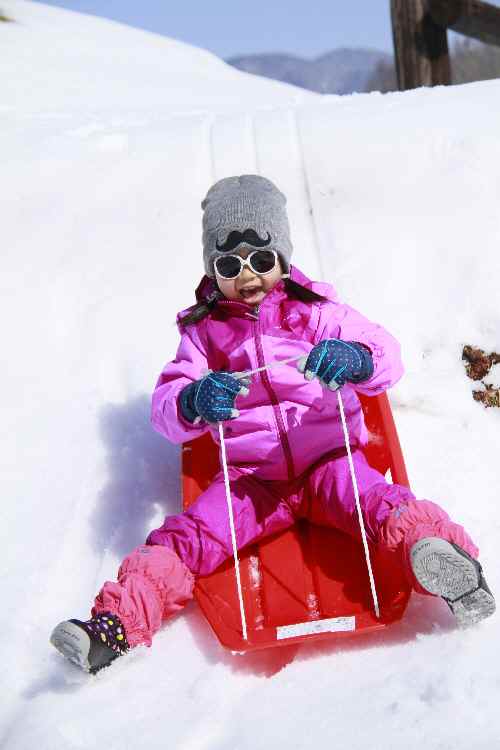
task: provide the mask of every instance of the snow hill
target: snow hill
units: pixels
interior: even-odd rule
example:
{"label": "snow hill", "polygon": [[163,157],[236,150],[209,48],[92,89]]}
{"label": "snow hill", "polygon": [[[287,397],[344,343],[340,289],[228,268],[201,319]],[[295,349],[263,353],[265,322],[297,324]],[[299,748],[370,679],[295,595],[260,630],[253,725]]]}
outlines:
{"label": "snow hill", "polygon": [[[1,9],[17,22],[0,24],[1,60],[0,132],[2,365],[0,369],[2,486],[1,747],[7,750],[161,750],[250,750],[320,748],[388,750],[494,750],[500,747],[498,616],[465,633],[457,630],[443,602],[414,594],[404,620],[382,635],[236,657],[221,649],[194,604],[161,631],[152,649],[139,648],[94,679],[80,673],[48,646],[49,631],[63,617],[84,617],[103,579],[113,578],[119,561],[166,514],[180,508],[179,449],[158,437],[149,426],[149,399],[156,377],[177,346],[174,312],[190,303],[201,272],[200,201],[212,181],[225,175],[258,172],[273,178],[288,195],[296,262],[309,275],[334,282],[344,299],[390,329],[401,340],[407,374],[390,394],[414,492],[441,503],[475,537],[491,588],[500,596],[498,481],[500,410],[474,403],[460,354],[464,343],[500,350],[499,260],[500,222],[500,81],[387,95],[324,97],[240,73],[204,51],[114,23],[17,0],[2,0]],[[500,386],[499,365],[490,377]]]}

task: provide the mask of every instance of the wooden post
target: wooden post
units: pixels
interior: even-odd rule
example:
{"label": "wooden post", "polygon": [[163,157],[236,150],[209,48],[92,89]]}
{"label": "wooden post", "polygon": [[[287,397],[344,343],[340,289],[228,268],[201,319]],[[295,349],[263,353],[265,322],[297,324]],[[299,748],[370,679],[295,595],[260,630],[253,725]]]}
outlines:
{"label": "wooden post", "polygon": [[446,28],[436,23],[429,13],[427,0],[391,0],[391,12],[393,37],[397,76],[399,89],[404,90],[423,86],[446,85],[451,84],[451,77]]}
{"label": "wooden post", "polygon": [[500,8],[478,0],[428,0],[429,12],[435,23],[488,44],[500,45]]}

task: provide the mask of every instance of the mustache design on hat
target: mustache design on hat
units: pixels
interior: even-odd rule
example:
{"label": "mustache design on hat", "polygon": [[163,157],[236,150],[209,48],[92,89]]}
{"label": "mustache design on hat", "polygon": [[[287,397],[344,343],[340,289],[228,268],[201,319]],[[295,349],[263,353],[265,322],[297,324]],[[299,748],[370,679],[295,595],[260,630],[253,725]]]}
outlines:
{"label": "mustache design on hat", "polygon": [[248,229],[243,232],[240,232],[236,230],[231,231],[225,242],[220,245],[216,240],[216,247],[219,252],[227,252],[233,250],[243,243],[259,248],[270,246],[272,240],[271,235],[267,231],[267,239],[260,238],[256,231],[252,229]]}

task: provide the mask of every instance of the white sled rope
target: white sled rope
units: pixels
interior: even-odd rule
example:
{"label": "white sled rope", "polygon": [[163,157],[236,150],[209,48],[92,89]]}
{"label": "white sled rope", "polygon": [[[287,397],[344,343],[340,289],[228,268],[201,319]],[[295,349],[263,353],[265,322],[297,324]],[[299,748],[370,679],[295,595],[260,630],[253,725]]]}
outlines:
{"label": "white sled rope", "polygon": [[[371,562],[363,516],[360,503],[359,492],[352,457],[348,429],[341,394],[339,386],[337,393],[339,407],[350,471],[365,557],[369,578],[372,597],[376,618],[380,619],[380,611]],[[223,429],[223,422],[218,422],[221,454],[232,543],[239,603],[242,626],[243,639],[247,641],[247,626],[243,599],[237,543],[235,529],[227,462],[226,452]],[[236,375],[237,379],[246,378],[263,370],[295,361],[303,356],[302,354],[288,359],[279,361]]]}
{"label": "white sled rope", "polygon": [[235,567],[236,579],[242,625],[243,638],[247,641],[247,627],[242,592],[237,544],[235,530],[231,496],[228,472],[226,453],[223,430],[223,422],[218,423],[224,477],[231,535]]}
{"label": "white sled rope", "polygon": [[378,620],[380,613],[378,601],[368,545],[367,543],[365,527],[360,502],[358,487],[354,469],[350,445],[349,436],[340,389],[337,392],[339,406],[345,441],[355,498],[358,516],[368,572],[369,576],[371,591],[374,607],[375,614]]}

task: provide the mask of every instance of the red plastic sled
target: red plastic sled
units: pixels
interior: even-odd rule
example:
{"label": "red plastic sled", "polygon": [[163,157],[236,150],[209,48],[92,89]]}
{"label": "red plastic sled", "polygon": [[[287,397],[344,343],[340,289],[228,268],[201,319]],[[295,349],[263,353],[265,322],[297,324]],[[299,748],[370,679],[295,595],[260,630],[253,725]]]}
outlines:
{"label": "red plastic sled", "polygon": [[[242,628],[233,559],[229,560],[209,576],[197,578],[195,597],[222,645],[235,652],[244,652],[308,640],[352,635],[382,628],[400,619],[405,609],[411,592],[399,562],[389,553],[381,553],[371,546],[370,553],[380,610],[380,618],[376,619],[362,544],[340,532],[301,521],[289,530],[238,551],[248,638],[243,640]],[[371,398],[360,396],[370,440],[364,451],[368,462],[383,474],[390,470],[392,482],[409,487],[404,461],[388,398],[385,393]],[[183,489],[183,504],[186,509],[207,486],[220,467],[218,449],[209,434],[183,445],[182,457]]]}

